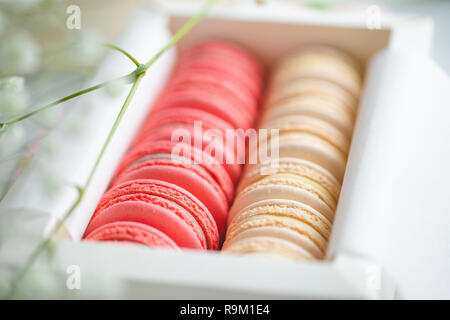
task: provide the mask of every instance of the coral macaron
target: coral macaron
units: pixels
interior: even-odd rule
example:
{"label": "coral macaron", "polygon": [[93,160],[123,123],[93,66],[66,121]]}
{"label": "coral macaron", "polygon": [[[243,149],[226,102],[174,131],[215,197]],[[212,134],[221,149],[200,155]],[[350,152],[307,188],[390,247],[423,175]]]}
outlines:
{"label": "coral macaron", "polygon": [[209,54],[213,54],[228,55],[233,58],[233,61],[237,61],[245,63],[255,74],[262,76],[263,72],[262,66],[258,63],[255,57],[248,51],[239,46],[229,42],[209,40],[203,43],[197,45],[193,47],[189,50],[185,51],[184,55],[188,55],[193,53],[197,53],[201,52]]}
{"label": "coral macaron", "polygon": [[168,90],[165,95],[161,97],[155,106],[155,111],[164,108],[187,107],[207,111],[219,117],[232,124],[234,128],[241,128],[246,129],[252,126],[254,120],[248,112],[248,109],[244,106],[236,99],[234,99],[232,95],[226,93],[225,91],[211,85],[207,88],[193,85],[185,85],[176,87],[176,90]]}
{"label": "coral macaron", "polygon": [[137,143],[142,144],[156,143],[159,141],[169,141],[179,143],[183,143],[202,150],[204,154],[217,160],[228,173],[234,182],[238,180],[242,171],[242,164],[245,159],[237,160],[243,153],[238,153],[237,149],[239,145],[243,147],[245,142],[244,139],[232,146],[226,141],[226,137],[224,133],[218,129],[208,129],[204,131],[198,129],[195,125],[183,124],[174,124],[156,128],[150,131],[146,139],[142,139]]}
{"label": "coral macaron", "polygon": [[132,149],[128,155],[123,159],[116,173],[117,176],[127,169],[134,165],[153,158],[170,158],[193,163],[199,166],[215,180],[222,189],[228,200],[231,202],[233,198],[234,190],[233,181],[228,173],[220,163],[214,158],[203,152],[202,150],[187,144],[168,141],[156,141],[151,143],[139,145]]}
{"label": "coral macaron", "polygon": [[168,85],[169,90],[177,86],[195,83],[198,86],[203,86],[207,84],[224,90],[225,94],[233,96],[240,105],[244,106],[244,112],[249,112],[254,118],[258,110],[258,106],[257,102],[249,92],[237,84],[236,83],[233,78],[226,75],[225,74],[215,75],[210,72],[200,72],[184,74],[187,72],[177,72],[170,81]]}
{"label": "coral macaron", "polygon": [[175,185],[163,181],[147,179],[149,180],[138,180],[126,182],[111,189],[105,194],[96,209],[86,231],[87,236],[94,230],[108,223],[119,221],[130,221],[145,224],[159,230],[173,240],[181,248],[207,249],[214,250],[218,248],[219,242],[219,235],[216,223],[207,208],[195,197],[185,190]]}
{"label": "coral macaron", "polygon": [[216,58],[202,58],[200,59],[195,59],[191,61],[183,62],[180,61],[176,68],[176,72],[182,71],[185,72],[194,72],[211,71],[217,74],[224,74],[228,77],[233,77],[238,84],[248,90],[255,99],[260,99],[262,88],[261,78],[258,74],[249,72],[243,69],[239,66],[222,63],[217,63],[221,61]]}
{"label": "coral macaron", "polygon": [[173,249],[179,249],[175,242],[163,233],[156,229],[141,223],[126,221],[118,221],[116,222],[108,223],[94,230],[85,237],[85,240],[98,241],[109,241],[132,242],[142,244],[146,246]]}
{"label": "coral macaron", "polygon": [[197,165],[168,158],[164,159],[150,159],[131,167],[120,175],[113,183],[113,185],[120,184],[128,181],[144,179],[155,179],[165,181],[176,185],[188,191],[202,202],[210,212],[216,222],[221,237],[223,236],[226,226],[226,220],[228,212],[228,200],[220,187],[214,179]]}
{"label": "coral macaron", "polygon": [[206,130],[212,128],[224,131],[228,129],[233,129],[233,125],[219,117],[206,110],[201,110],[184,106],[178,107],[165,109],[154,111],[150,114],[144,126],[140,132],[139,138],[144,139],[151,134],[149,130],[163,126],[173,124],[189,124],[193,125],[196,121],[201,121],[202,130]]}

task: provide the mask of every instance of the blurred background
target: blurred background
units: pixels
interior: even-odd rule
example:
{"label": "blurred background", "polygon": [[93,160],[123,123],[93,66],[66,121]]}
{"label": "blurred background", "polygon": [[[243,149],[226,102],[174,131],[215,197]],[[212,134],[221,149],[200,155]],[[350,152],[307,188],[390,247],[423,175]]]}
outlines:
{"label": "blurred background", "polygon": [[[70,0],[66,1],[54,0],[0,0],[0,122],[14,119],[41,106],[85,87],[108,50],[101,43],[114,42],[129,20],[131,13],[140,5],[158,0]],[[0,202],[24,169],[30,166],[38,167],[46,191],[50,194],[55,193],[63,182],[54,176],[46,164],[33,161],[33,155],[39,150],[51,155],[57,147],[57,141],[46,139],[49,134],[70,111],[70,101],[66,106],[55,108],[16,124],[4,131],[0,132]],[[382,1],[346,0],[223,0],[231,5],[242,5],[248,2],[256,2],[262,5],[268,2],[285,2],[302,10],[321,11],[335,11],[360,17],[376,14],[383,20],[383,15],[394,14],[408,14],[432,17],[434,24],[434,38],[432,48],[432,57],[446,72],[450,74],[450,42],[448,36],[450,29],[450,0],[386,0]],[[66,130],[75,136],[82,128],[81,121]],[[106,88],[106,92],[113,96],[121,91],[120,85]],[[80,21],[68,20],[69,16],[75,13],[80,8]],[[203,0],[184,0],[197,6]],[[0,224],[0,237],[4,231],[10,227]],[[45,283],[45,279],[36,276],[36,282]]]}

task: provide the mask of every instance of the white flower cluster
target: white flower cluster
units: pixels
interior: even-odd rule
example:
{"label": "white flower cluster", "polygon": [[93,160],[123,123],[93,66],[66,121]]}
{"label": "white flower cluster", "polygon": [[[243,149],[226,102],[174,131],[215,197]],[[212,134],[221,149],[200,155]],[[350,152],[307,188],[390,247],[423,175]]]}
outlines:
{"label": "white flower cluster", "polygon": [[[84,76],[89,75],[105,50],[98,44],[102,42],[99,37],[88,30],[71,31],[66,28],[66,5],[58,0],[0,0],[0,122],[8,122],[38,107],[61,97],[54,91],[67,92],[62,84],[73,78],[80,83]],[[52,108],[36,114],[33,118],[6,126],[0,132],[0,198],[11,182],[11,178],[20,174],[18,168],[33,163],[26,160],[31,156],[30,150],[36,151],[42,147],[42,153],[52,153],[47,143],[42,146],[36,142],[42,140],[53,129],[64,114],[63,108]],[[56,184],[54,179],[47,183],[50,189],[55,189]],[[35,105],[28,109],[30,102]]]}
{"label": "white flower cluster", "polygon": [[2,41],[0,48],[0,74],[28,74],[36,71],[40,64],[40,49],[34,39],[25,32],[21,32],[14,35],[8,36],[4,39]]}
{"label": "white flower cluster", "polygon": [[25,86],[25,81],[23,77],[12,76],[10,77],[0,78],[0,120],[6,120],[15,116],[21,113],[25,110],[27,101],[26,97]]}

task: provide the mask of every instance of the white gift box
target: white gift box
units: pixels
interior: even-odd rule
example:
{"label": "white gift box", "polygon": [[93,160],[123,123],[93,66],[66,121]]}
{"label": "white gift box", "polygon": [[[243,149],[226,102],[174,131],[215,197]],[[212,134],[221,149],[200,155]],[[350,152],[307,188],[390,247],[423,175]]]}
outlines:
{"label": "white gift box", "polygon": [[[450,265],[450,240],[445,237],[450,228],[450,201],[446,200],[450,184],[450,145],[447,140],[450,135],[450,86],[448,76],[428,58],[433,24],[427,18],[381,16],[379,28],[369,29],[366,15],[315,12],[271,3],[261,6],[247,3],[240,5],[226,4],[218,7],[148,71],[135,97],[80,204],[63,226],[55,251],[52,267],[63,276],[69,265],[77,265],[86,277],[105,278],[117,284],[116,290],[107,293],[100,290],[93,294],[87,288],[73,292],[74,297],[225,299],[254,298],[365,298],[370,299],[422,297],[450,297],[450,277],[446,272]],[[235,256],[218,252],[200,252],[189,250],[174,252],[138,246],[129,247],[100,243],[88,243],[79,241],[99,200],[106,189],[115,169],[174,64],[175,51],[205,38],[219,38],[237,42],[254,51],[269,69],[288,53],[306,43],[324,43],[346,49],[366,64],[365,83],[341,194],[326,259],[318,262],[295,262],[266,257]],[[22,175],[0,205],[4,221],[14,216],[24,228],[45,235],[49,235],[78,197],[74,185],[83,185],[126,95],[113,97],[97,92],[81,99],[77,104],[89,103],[91,110],[76,107],[53,134],[61,143],[51,158],[43,159],[65,183],[58,194],[50,197],[42,191],[40,174],[32,166]],[[198,8],[176,1],[140,7],[117,43],[144,62],[167,43],[171,36]],[[116,54],[110,54],[101,65],[93,83],[132,71],[129,62]],[[26,253],[19,254],[20,240],[10,237],[0,249],[0,265],[21,267]],[[76,137],[68,137],[64,127],[79,119],[83,121],[83,133]],[[30,212],[39,216],[39,222],[27,218]]]}

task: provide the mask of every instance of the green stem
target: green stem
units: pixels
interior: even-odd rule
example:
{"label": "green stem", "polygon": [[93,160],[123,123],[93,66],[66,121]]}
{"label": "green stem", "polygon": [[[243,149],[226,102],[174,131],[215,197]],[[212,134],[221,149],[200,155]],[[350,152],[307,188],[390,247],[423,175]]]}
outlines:
{"label": "green stem", "polygon": [[168,44],[164,47],[144,65],[147,70],[161,55],[173,46],[191,30],[195,26],[200,22],[218,0],[209,0],[203,7],[200,11],[185,23],[176,33],[172,38]]}
{"label": "green stem", "polygon": [[[134,96],[144,74],[142,73],[137,76],[137,77],[131,88],[129,93],[126,98],[122,107],[107,137],[97,158],[91,170],[83,189],[86,189],[90,184],[97,168],[105,152],[109,145],[111,140],[115,133]],[[64,222],[66,218],[67,214],[63,219]]]}
{"label": "green stem", "polygon": [[136,58],[135,58],[129,53],[123,49],[113,44],[105,43],[102,44],[102,45],[108,48],[109,48],[113,49],[122,53],[126,56],[138,67],[140,66],[140,64],[137,60]]}
{"label": "green stem", "polygon": [[101,83],[79,91],[59,99],[53,102],[43,106],[35,110],[21,116],[12,120],[5,122],[0,122],[0,132],[7,129],[10,126],[14,124],[29,118],[41,112],[51,108],[69,100],[74,98],[96,90],[107,86],[118,81],[124,81],[129,83],[134,80],[136,76],[136,72],[139,68],[136,69],[136,70],[129,74],[115,79],[106,81]]}

